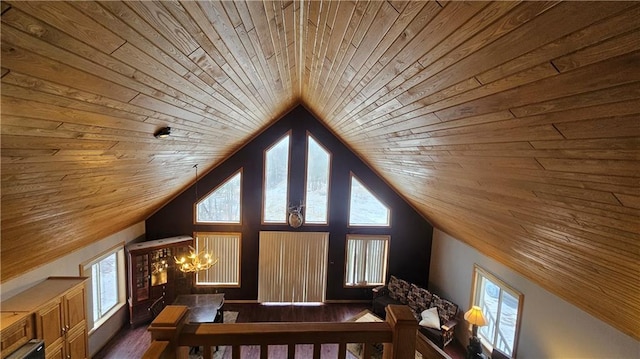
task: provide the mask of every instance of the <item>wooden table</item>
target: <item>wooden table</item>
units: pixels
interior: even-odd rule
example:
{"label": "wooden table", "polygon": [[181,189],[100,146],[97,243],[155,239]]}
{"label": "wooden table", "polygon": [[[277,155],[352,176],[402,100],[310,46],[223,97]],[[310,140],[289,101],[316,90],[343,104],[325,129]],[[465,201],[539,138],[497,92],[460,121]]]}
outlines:
{"label": "wooden table", "polygon": [[190,294],[186,295],[178,295],[173,304],[178,305],[183,305],[189,307],[189,315],[188,322],[195,323],[221,323],[223,320],[222,310],[221,309],[224,303],[224,294]]}

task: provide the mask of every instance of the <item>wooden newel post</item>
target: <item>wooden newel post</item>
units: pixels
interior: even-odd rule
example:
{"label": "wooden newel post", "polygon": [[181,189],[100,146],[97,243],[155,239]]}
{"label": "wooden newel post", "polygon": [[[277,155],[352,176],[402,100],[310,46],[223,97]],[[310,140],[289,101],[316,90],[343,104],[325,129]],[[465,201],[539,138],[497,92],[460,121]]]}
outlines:
{"label": "wooden newel post", "polygon": [[165,307],[161,313],[154,319],[148,328],[148,330],[151,334],[151,338],[152,342],[156,341],[169,343],[163,353],[162,358],[171,359],[179,359],[184,356],[179,351],[179,347],[177,344],[178,338],[185,323],[187,318],[188,310],[187,306],[178,306],[170,305]]}
{"label": "wooden newel post", "polygon": [[386,308],[386,320],[392,328],[393,343],[384,343],[384,352],[383,359],[415,359],[415,348],[418,325],[416,320],[412,313],[411,309],[405,305],[388,305]]}

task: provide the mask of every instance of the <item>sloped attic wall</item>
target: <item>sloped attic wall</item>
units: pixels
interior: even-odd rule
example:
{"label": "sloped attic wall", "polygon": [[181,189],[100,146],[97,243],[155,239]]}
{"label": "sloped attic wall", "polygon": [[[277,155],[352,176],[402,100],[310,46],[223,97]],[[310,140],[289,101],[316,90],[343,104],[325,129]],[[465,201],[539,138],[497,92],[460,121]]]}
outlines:
{"label": "sloped attic wall", "polygon": [[[195,185],[189,188],[158,211],[146,221],[146,233],[149,240],[179,235],[190,234],[196,231],[230,231],[242,233],[241,288],[224,288],[226,298],[252,300],[257,298],[259,231],[330,231],[329,258],[326,299],[331,300],[358,299],[370,299],[371,293],[369,289],[343,288],[346,234],[390,234],[389,273],[426,287],[428,279],[433,227],[411,207],[303,107],[298,106],[221,164],[198,180],[197,197],[201,198],[222,183],[239,169],[243,168],[241,225],[194,225],[194,202],[196,194]],[[295,203],[303,197],[306,139],[307,130],[332,154],[332,161],[329,203],[329,226],[304,225],[297,230],[285,225],[261,225],[263,162],[263,152],[290,130],[291,132],[290,186],[289,201]],[[391,228],[351,228],[347,227],[350,172],[354,174],[391,209]]]}

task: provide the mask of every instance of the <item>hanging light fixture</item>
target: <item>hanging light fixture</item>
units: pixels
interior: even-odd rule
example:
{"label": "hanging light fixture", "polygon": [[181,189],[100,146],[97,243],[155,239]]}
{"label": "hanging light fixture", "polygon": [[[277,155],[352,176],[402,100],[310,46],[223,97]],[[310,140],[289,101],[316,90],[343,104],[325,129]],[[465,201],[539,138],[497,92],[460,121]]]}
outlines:
{"label": "hanging light fixture", "polygon": [[[175,262],[179,270],[183,272],[195,272],[208,269],[217,263],[218,259],[213,259],[212,253],[203,251],[197,252],[193,247],[189,246],[190,250],[190,254],[187,256],[181,256],[180,258],[174,257]],[[195,195],[194,210],[197,211],[198,189],[198,180],[197,163],[192,167],[195,168]]]}
{"label": "hanging light fixture", "polygon": [[203,251],[198,252],[197,253],[193,247],[189,246],[190,250],[190,253],[187,257],[183,256],[180,258],[174,257],[176,265],[177,265],[179,270],[183,272],[195,272],[203,270],[207,270],[217,263],[217,259],[214,260],[211,254]]}

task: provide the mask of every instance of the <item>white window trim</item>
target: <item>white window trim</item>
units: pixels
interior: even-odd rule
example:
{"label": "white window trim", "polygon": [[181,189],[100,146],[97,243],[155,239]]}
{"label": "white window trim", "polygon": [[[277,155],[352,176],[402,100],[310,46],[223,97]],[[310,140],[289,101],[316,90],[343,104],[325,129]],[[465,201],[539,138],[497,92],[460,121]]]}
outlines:
{"label": "white window trim", "polygon": [[[89,278],[86,283],[86,309],[87,327],[89,330],[88,335],[90,335],[113,316],[117,312],[126,305],[126,269],[124,247],[124,241],[116,246],[112,247],[89,260],[80,264],[79,268],[81,276]],[[93,313],[93,291],[91,278],[93,265],[101,261],[114,253],[116,254],[118,287],[118,303],[99,319],[94,322]]]}

